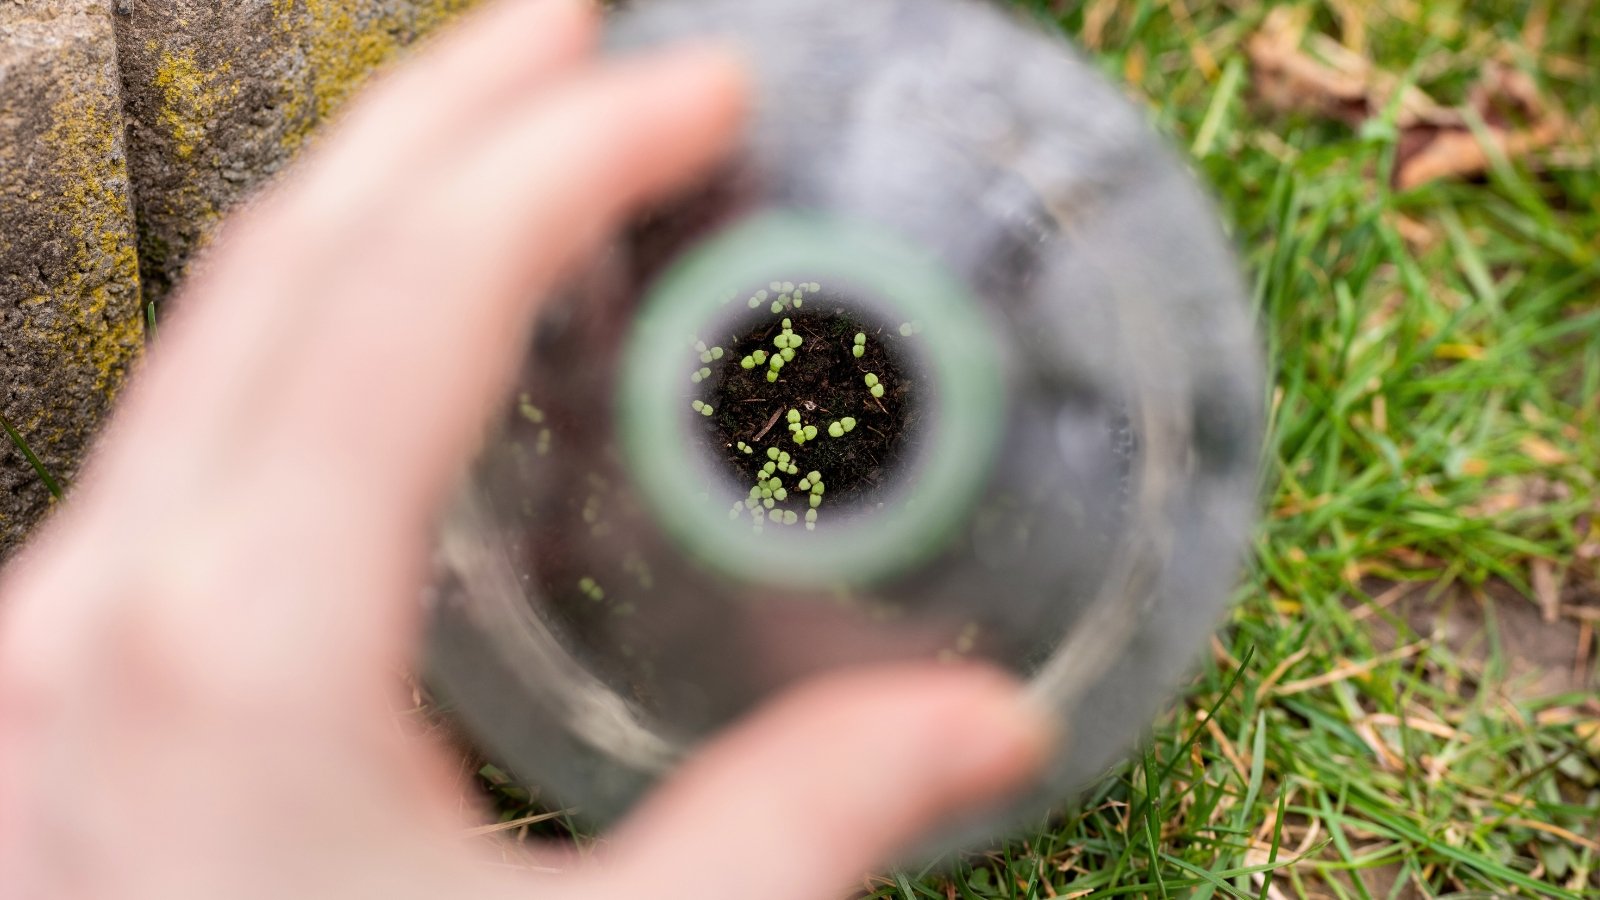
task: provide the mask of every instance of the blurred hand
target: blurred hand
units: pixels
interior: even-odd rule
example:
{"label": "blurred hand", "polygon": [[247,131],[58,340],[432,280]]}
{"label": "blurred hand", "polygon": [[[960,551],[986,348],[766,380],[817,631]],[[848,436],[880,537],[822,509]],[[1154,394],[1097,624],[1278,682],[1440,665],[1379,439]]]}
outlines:
{"label": "blurred hand", "polygon": [[[215,251],[189,285],[71,500],[0,585],[0,897],[281,898],[528,896],[529,875],[486,863],[487,846],[469,841],[443,752],[396,727],[398,672],[410,663],[420,628],[418,598],[435,517],[505,390],[539,299],[568,267],[639,206],[699,177],[728,149],[740,125],[746,87],[737,63],[713,49],[686,49],[623,62],[592,59],[595,12],[571,0],[494,4],[373,88],[303,166],[226,227]],[[1021,784],[1043,755],[1044,736],[1001,676],[974,670],[903,668],[835,676],[781,699],[694,759],[608,843],[602,863],[538,885],[548,893],[814,900],[838,894],[938,819]]]}

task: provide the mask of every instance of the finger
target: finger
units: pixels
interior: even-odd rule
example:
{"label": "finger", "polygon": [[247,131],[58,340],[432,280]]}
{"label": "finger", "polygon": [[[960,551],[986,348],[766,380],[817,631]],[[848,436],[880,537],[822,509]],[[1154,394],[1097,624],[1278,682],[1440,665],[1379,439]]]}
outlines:
{"label": "finger", "polygon": [[352,219],[368,213],[370,205],[392,202],[397,177],[410,178],[445,154],[457,153],[477,135],[492,129],[509,105],[521,103],[556,74],[572,68],[592,50],[598,30],[598,10],[590,0],[504,0],[466,15],[462,22],[425,46],[415,59],[379,75],[352,105],[347,116],[332,129],[325,144],[314,149],[314,164],[302,168],[303,184],[287,196],[298,208],[293,213],[322,232],[301,235],[307,246],[321,247],[320,236],[342,246],[340,230]]}
{"label": "finger", "polygon": [[1024,708],[1014,683],[988,670],[915,666],[833,676],[792,693],[693,760],[616,835],[616,895],[761,897],[765,900],[812,900],[839,895],[942,820],[977,809],[1022,786],[1043,761],[1050,740],[1042,719]]}
{"label": "finger", "polygon": [[[634,208],[708,170],[725,152],[739,124],[743,103],[743,75],[731,59],[710,51],[679,51],[649,59],[608,65],[551,91],[476,154],[465,158],[400,220],[379,225],[364,265],[347,270],[332,288],[339,300],[317,316],[310,346],[281,385],[274,427],[260,451],[279,480],[266,486],[269,495],[284,496],[311,471],[324,472],[381,520],[413,524],[425,518],[472,451],[483,421],[522,351],[536,298]],[[307,433],[333,437],[312,448],[298,437]]]}

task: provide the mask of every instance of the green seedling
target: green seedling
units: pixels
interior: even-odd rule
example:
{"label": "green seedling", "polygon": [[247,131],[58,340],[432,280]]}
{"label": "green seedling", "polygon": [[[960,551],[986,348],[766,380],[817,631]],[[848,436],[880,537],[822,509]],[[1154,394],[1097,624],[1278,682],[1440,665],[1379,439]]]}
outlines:
{"label": "green seedling", "polygon": [[812,493],[809,499],[809,506],[814,510],[821,506],[823,499],[822,495],[816,493]]}
{"label": "green seedling", "polygon": [[791,409],[787,414],[786,419],[791,424],[797,424],[801,422],[801,413],[795,409]]}
{"label": "green seedling", "polygon": [[699,359],[703,363],[709,363],[713,361],[714,357],[710,350],[700,353]]}
{"label": "green seedling", "polygon": [[845,433],[853,432],[857,425],[857,421],[852,417],[846,417],[842,419],[840,423]]}
{"label": "green seedling", "polygon": [[776,463],[772,461],[768,461],[762,468],[762,475],[765,477],[770,477],[776,469]]}
{"label": "green seedling", "polygon": [[797,514],[793,511],[783,511],[783,524],[790,526],[794,525],[798,520]]}
{"label": "green seedling", "polygon": [[713,407],[708,404],[703,404],[700,411],[703,417],[709,417],[713,415]]}
{"label": "green seedling", "polygon": [[758,349],[759,350],[754,351],[751,357],[753,361],[756,365],[763,365],[767,363],[768,359],[768,355],[766,351]]}
{"label": "green seedling", "polygon": [[761,500],[758,498],[747,498],[744,502],[744,506],[749,509],[754,510],[760,507]]}
{"label": "green seedling", "polygon": [[864,356],[865,350],[864,346],[860,345],[857,345],[852,348],[852,353],[855,358],[861,358]]}
{"label": "green seedling", "polygon": [[774,300],[770,306],[770,311],[774,314],[781,313],[784,307],[780,301]]}
{"label": "green seedling", "polygon": [[763,499],[762,504],[764,508],[770,510],[774,508],[776,501],[774,497],[767,497]]}
{"label": "green seedling", "polygon": [[822,481],[817,481],[812,484],[811,493],[816,496],[824,495],[826,491],[825,485]]}
{"label": "green seedling", "polygon": [[780,502],[786,501],[788,494],[786,490],[780,487],[772,493],[775,501]]}
{"label": "green seedling", "polygon": [[761,489],[760,486],[755,486],[750,489],[748,496],[751,499],[760,499],[760,493]]}
{"label": "green seedling", "polygon": [[817,438],[819,431],[815,425],[806,425],[804,431],[806,441],[813,441]]}
{"label": "green seedling", "polygon": [[755,367],[756,363],[752,356],[747,356],[741,359],[740,364],[741,368],[745,370],[751,370]]}
{"label": "green seedling", "polygon": [[695,384],[701,383],[705,378],[698,371],[691,374],[691,382]]}
{"label": "green seedling", "polygon": [[815,523],[818,519],[819,515],[818,511],[814,509],[811,509],[806,512],[805,518],[808,523]]}
{"label": "green seedling", "polygon": [[712,360],[721,360],[725,355],[725,350],[721,347],[713,347],[710,352]]}
{"label": "green seedling", "polygon": [[788,452],[780,452],[776,458],[780,466],[789,464],[792,458]]}
{"label": "green seedling", "polygon": [[781,357],[786,361],[791,361],[794,359],[795,353],[794,349],[787,347],[780,351]]}
{"label": "green seedling", "polygon": [[776,370],[772,370],[767,373],[767,381],[770,383],[774,383],[779,379],[779,374]]}
{"label": "green seedling", "polygon": [[867,373],[865,376],[865,383],[869,388],[880,385],[880,379],[875,373]]}
{"label": "green seedling", "polygon": [[830,437],[837,439],[842,437],[845,432],[844,428],[840,422],[835,421],[829,425],[828,433]]}
{"label": "green seedling", "polygon": [[767,450],[767,455],[770,460],[777,461],[781,458],[779,449],[776,447],[772,447]]}
{"label": "green seedling", "polygon": [[792,321],[788,318],[784,318],[781,323],[781,327],[786,331],[792,330]]}
{"label": "green seedling", "polygon": [[854,344],[858,346],[862,346],[866,344],[867,340],[865,333],[859,332],[854,337]]}
{"label": "green seedling", "polygon": [[697,399],[692,402],[691,406],[694,412],[704,414],[702,411],[708,407],[703,401]]}
{"label": "green seedling", "polygon": [[874,385],[870,390],[870,394],[875,398],[882,398],[885,392],[884,387],[880,384],[878,385]]}
{"label": "green seedling", "polygon": [[766,486],[775,493],[783,487],[780,479],[773,477],[768,481]]}
{"label": "green seedling", "polygon": [[737,520],[743,511],[743,503],[735,503],[731,509],[730,509],[728,518],[731,520]]}
{"label": "green seedling", "polygon": [[698,353],[704,353],[708,351],[708,346],[702,341],[697,340],[694,344],[694,350]]}
{"label": "green seedling", "polygon": [[811,485],[810,481],[806,479],[803,479],[797,483],[796,490],[801,493],[809,493]]}
{"label": "green seedling", "polygon": [[818,471],[812,471],[807,474],[807,480],[814,484],[821,483],[823,475]]}
{"label": "green seedling", "polygon": [[766,500],[771,499],[772,495],[772,492],[770,488],[763,486],[759,490],[761,499]]}

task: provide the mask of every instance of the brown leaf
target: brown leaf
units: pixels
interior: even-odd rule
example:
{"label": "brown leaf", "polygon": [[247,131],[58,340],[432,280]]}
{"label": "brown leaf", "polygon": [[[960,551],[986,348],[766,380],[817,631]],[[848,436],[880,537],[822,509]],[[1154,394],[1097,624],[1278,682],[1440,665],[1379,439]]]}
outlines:
{"label": "brown leaf", "polygon": [[[1558,145],[1570,130],[1566,117],[1540,94],[1530,77],[1500,62],[1486,64],[1464,108],[1444,108],[1423,91],[1378,68],[1369,60],[1321,34],[1308,34],[1309,8],[1277,7],[1247,44],[1257,95],[1275,109],[1313,113],[1357,127],[1393,107],[1400,132],[1393,178],[1395,188],[1408,189],[1445,177],[1476,177],[1488,172],[1496,155],[1515,160]],[[1473,130],[1473,122],[1482,122],[1483,138]]]}

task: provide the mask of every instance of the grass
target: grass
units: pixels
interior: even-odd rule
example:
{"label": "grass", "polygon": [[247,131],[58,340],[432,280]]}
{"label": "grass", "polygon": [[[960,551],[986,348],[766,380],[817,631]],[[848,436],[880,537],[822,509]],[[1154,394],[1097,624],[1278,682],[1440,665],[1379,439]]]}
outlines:
{"label": "grass", "polygon": [[1023,1],[1020,5],[1087,45],[1099,65],[1145,103],[1154,124],[1186,150],[1219,198],[1248,270],[1273,373],[1264,514],[1234,614],[1218,634],[1208,661],[1142,750],[1090,792],[1075,811],[945,870],[888,875],[867,884],[871,897],[929,900],[1056,897],[1430,897],[1462,892],[1547,897],[1600,896],[1600,738],[1581,730],[1600,716],[1593,689],[1539,697],[1523,692],[1505,633],[1488,626],[1477,649],[1417,635],[1396,600],[1408,590],[1428,604],[1533,605],[1538,563],[1574,587],[1593,585],[1600,376],[1600,185],[1594,149],[1600,130],[1600,8],[1589,2],[1330,2],[1314,7],[1313,27],[1357,46],[1446,105],[1463,102],[1486,61],[1499,56],[1529,74],[1572,115],[1590,146],[1568,161],[1501,160],[1482,181],[1443,181],[1401,194],[1387,187],[1397,151],[1396,129],[1382,122],[1363,128],[1267,111],[1253,101],[1245,43],[1271,9],[1257,0],[1188,5],[1182,0]]}

